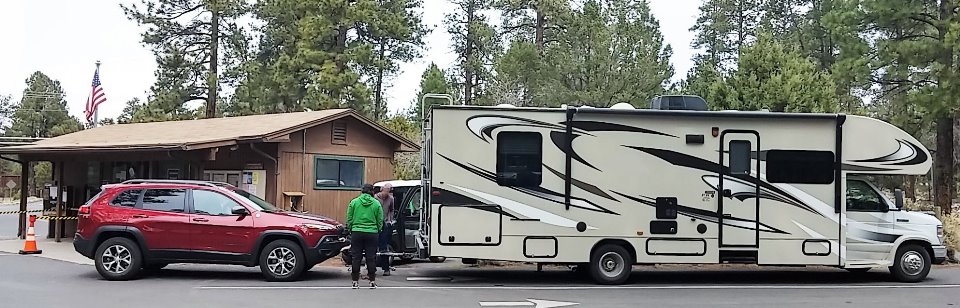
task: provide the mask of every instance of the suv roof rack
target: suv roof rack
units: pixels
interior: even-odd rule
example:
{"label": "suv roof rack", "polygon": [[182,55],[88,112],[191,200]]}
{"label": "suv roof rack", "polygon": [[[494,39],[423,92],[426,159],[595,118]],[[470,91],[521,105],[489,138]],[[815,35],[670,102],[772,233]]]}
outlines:
{"label": "suv roof rack", "polygon": [[211,187],[233,186],[227,183],[207,181],[193,180],[174,180],[152,179],[134,179],[132,180],[127,180],[121,183],[124,184],[144,184],[148,183],[169,184],[178,184],[199,185]]}

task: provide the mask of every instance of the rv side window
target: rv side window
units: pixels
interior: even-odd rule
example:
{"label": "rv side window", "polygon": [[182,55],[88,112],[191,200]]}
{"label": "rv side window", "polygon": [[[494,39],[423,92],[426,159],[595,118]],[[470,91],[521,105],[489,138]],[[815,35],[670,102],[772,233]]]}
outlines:
{"label": "rv side window", "polygon": [[847,183],[847,187],[846,206],[848,211],[859,212],[881,212],[889,207],[882,200],[881,196],[865,182],[856,180],[849,180]]}
{"label": "rv side window", "polygon": [[497,183],[502,186],[538,187],[541,183],[542,177],[542,134],[534,132],[502,132],[497,134]]}
{"label": "rv side window", "polygon": [[735,175],[738,174],[744,174],[749,175],[751,170],[750,166],[751,160],[751,142],[743,140],[734,140],[729,142],[729,165],[730,173]]}
{"label": "rv side window", "polygon": [[834,179],[835,164],[833,152],[829,151],[791,150],[769,150],[766,155],[766,166],[767,180],[771,183],[816,184],[828,184],[833,183]]}

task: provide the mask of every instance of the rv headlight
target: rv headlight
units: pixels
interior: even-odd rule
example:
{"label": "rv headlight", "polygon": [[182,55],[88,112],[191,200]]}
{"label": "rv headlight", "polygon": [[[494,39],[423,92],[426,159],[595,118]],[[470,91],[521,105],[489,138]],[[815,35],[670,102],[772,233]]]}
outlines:
{"label": "rv headlight", "polygon": [[937,228],[937,236],[941,244],[945,244],[945,238],[944,229],[943,225],[938,225]]}

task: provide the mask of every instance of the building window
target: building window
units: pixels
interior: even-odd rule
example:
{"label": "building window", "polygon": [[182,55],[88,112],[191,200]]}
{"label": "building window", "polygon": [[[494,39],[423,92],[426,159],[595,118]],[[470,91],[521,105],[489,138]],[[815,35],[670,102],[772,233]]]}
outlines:
{"label": "building window", "polygon": [[741,174],[744,175],[748,175],[752,172],[750,167],[752,150],[751,149],[751,142],[744,140],[734,140],[729,142],[729,164],[730,174],[735,175]]}
{"label": "building window", "polygon": [[333,121],[332,125],[331,137],[332,135],[331,144],[346,145],[347,143],[347,122],[343,120]]}
{"label": "building window", "polygon": [[502,186],[539,187],[542,181],[542,134],[534,132],[502,132],[497,135],[497,159],[496,168],[497,183]]}
{"label": "building window", "polygon": [[835,165],[834,153],[830,151],[788,150],[769,150],[766,155],[766,166],[767,180],[771,183],[814,184],[828,184],[833,183],[834,179]]}
{"label": "building window", "polygon": [[315,189],[360,189],[364,180],[364,160],[360,158],[332,157],[325,156],[317,156],[315,159]]}

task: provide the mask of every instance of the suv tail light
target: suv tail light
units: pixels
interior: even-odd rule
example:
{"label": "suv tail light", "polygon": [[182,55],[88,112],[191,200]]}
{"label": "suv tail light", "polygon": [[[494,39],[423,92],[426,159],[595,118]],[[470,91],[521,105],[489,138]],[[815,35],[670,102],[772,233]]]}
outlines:
{"label": "suv tail light", "polygon": [[78,213],[82,215],[88,215],[92,212],[91,211],[90,205],[84,205],[79,208]]}

